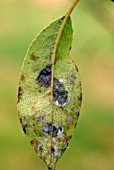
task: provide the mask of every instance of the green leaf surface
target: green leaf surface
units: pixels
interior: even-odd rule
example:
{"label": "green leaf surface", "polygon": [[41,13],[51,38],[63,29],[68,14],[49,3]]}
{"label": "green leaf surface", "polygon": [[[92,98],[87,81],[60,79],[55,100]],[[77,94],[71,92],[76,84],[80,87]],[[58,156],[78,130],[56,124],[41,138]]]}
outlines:
{"label": "green leaf surface", "polygon": [[70,51],[71,47],[73,30],[72,29],[72,24],[69,16],[65,21],[65,17],[63,17],[53,22],[39,34],[31,44],[28,50],[22,67],[21,74],[18,91],[18,115],[24,132],[28,140],[31,144],[36,152],[40,157],[46,164],[49,170],[54,170],[57,162],[68,146],[70,140],[74,132],[79,116],[82,98],[81,88],[81,84],[77,67],[74,63],[70,58]]}

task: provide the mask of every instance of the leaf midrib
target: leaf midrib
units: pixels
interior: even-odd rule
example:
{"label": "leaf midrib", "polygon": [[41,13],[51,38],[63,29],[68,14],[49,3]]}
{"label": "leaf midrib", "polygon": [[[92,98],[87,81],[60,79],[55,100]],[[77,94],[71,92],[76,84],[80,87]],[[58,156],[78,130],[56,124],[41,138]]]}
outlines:
{"label": "leaf midrib", "polygon": [[51,133],[50,138],[51,142],[50,151],[51,158],[50,161],[50,165],[52,162],[52,150],[51,152],[52,144],[52,133],[54,121],[54,102],[53,95],[54,79],[54,64],[56,56],[56,53],[60,39],[64,28],[67,23],[68,19],[69,19],[70,15],[75,7],[79,1],[80,0],[75,0],[74,2],[64,17],[64,19],[60,27],[56,40],[54,45],[53,52],[51,57],[52,63],[52,67],[51,82],[51,111],[52,115],[51,122],[52,126],[51,127]]}

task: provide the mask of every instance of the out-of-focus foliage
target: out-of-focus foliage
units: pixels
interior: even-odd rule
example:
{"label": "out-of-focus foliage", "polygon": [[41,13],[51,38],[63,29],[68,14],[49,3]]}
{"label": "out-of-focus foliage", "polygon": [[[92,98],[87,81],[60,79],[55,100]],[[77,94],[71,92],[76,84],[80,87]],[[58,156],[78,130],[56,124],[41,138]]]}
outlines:
{"label": "out-of-focus foliage", "polygon": [[[71,169],[71,163],[72,165],[72,169],[85,170],[114,170],[114,164],[113,162],[114,158],[114,113],[114,30],[113,26],[114,14],[114,3],[109,0],[80,0],[78,6],[74,11],[72,15],[74,34],[73,48],[72,49],[71,55],[76,62],[79,68],[81,76],[83,91],[83,105],[80,118],[77,127],[76,132],[70,144],[70,148],[64,155],[57,166],[57,169],[63,170],[67,170]],[[20,126],[16,112],[16,94],[21,65],[29,44],[39,31],[54,19],[63,15],[71,3],[64,0],[51,5],[51,0],[48,2],[37,0],[0,0],[0,111],[1,115],[0,120],[0,169],[7,170],[15,169],[16,170],[32,170],[30,169],[39,170],[44,170],[45,166],[34,153],[34,152],[27,142]]]}

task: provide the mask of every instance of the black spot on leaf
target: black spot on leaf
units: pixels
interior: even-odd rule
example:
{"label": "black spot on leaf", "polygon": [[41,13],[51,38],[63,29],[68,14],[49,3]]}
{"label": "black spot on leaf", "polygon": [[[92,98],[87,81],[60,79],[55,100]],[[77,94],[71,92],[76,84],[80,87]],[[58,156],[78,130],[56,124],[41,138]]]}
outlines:
{"label": "black spot on leaf", "polygon": [[22,94],[23,96],[24,91],[21,86],[19,86],[18,91],[18,102],[20,101]]}
{"label": "black spot on leaf", "polygon": [[36,66],[35,67],[33,71],[35,72],[38,71],[39,67],[38,65]]}
{"label": "black spot on leaf", "polygon": [[39,152],[42,153],[43,151],[43,146],[39,141],[38,146]]}
{"label": "black spot on leaf", "polygon": [[51,132],[52,124],[49,122],[43,125],[43,131],[44,135],[48,136],[49,134],[50,136]]}
{"label": "black spot on leaf", "polygon": [[55,152],[55,150],[53,146],[51,149],[52,155],[56,155],[54,154]]}
{"label": "black spot on leaf", "polygon": [[35,61],[40,57],[38,56],[37,56],[33,53],[32,52],[30,59]]}
{"label": "black spot on leaf", "polygon": [[47,65],[45,69],[42,70],[36,80],[37,84],[39,84],[47,88],[50,87],[51,83],[51,65]]}
{"label": "black spot on leaf", "polygon": [[77,116],[78,118],[80,114],[80,111],[79,110],[75,110],[75,112]]}
{"label": "black spot on leaf", "polygon": [[27,130],[26,129],[28,126],[28,124],[25,118],[26,117],[22,117],[21,119],[20,117],[20,122],[22,125],[23,130],[26,135]]}
{"label": "black spot on leaf", "polygon": [[[64,83],[59,81],[58,79],[54,78],[54,82],[53,93],[54,101],[57,106],[63,107],[70,102],[70,96],[68,92],[65,88]],[[38,84],[47,88],[49,88],[51,85],[51,77],[52,67],[51,65],[47,65],[46,68],[45,68],[41,71],[39,75],[36,79],[37,84]]]}
{"label": "black spot on leaf", "polygon": [[25,77],[22,73],[20,80],[23,81],[25,80]]}
{"label": "black spot on leaf", "polygon": [[81,92],[79,98],[78,96],[79,101],[82,101],[82,94]]}
{"label": "black spot on leaf", "polygon": [[63,135],[64,129],[61,125],[58,126],[54,124],[53,126],[52,123],[48,122],[47,123],[43,125],[43,131],[44,135],[48,136],[49,134],[50,136],[52,131],[52,136],[54,137],[61,138],[64,134]]}
{"label": "black spot on leaf", "polygon": [[21,86],[19,86],[18,91],[18,96],[21,96],[24,92],[24,91]]}
{"label": "black spot on leaf", "polygon": [[57,106],[61,106],[62,107],[69,103],[70,101],[69,93],[68,92],[65,88],[63,82],[61,82],[55,78],[54,79],[54,85],[53,94],[55,103]]}
{"label": "black spot on leaf", "polygon": [[75,73],[72,73],[68,76],[67,81],[68,83],[74,86],[75,85],[75,81],[76,77],[74,74]]}
{"label": "black spot on leaf", "polygon": [[75,64],[76,71],[78,72],[79,71],[77,66]]}
{"label": "black spot on leaf", "polygon": [[56,137],[58,132],[58,129],[54,124],[53,127],[52,131],[53,137]]}
{"label": "black spot on leaf", "polygon": [[23,130],[26,135],[26,126],[25,127],[24,125]]}

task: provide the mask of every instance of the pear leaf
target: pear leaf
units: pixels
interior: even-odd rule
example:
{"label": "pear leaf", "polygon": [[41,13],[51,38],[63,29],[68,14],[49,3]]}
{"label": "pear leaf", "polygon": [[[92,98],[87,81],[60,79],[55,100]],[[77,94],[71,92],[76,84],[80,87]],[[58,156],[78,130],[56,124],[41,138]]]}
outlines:
{"label": "pear leaf", "polygon": [[68,16],[63,16],[52,23],[42,31],[40,33],[33,41],[30,46],[28,50],[22,67],[18,90],[18,103],[17,101],[18,114],[23,130],[28,140],[33,147],[35,151],[46,164],[49,170],[54,170],[57,162],[68,146],[70,140],[74,132],[78,119],[80,113],[80,109],[82,100],[82,91],[80,79],[78,69],[74,62],[70,58],[70,54],[72,39],[73,32],[71,18]]}

